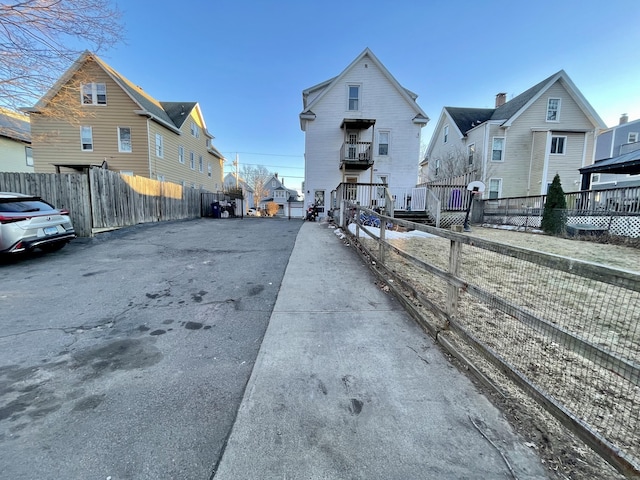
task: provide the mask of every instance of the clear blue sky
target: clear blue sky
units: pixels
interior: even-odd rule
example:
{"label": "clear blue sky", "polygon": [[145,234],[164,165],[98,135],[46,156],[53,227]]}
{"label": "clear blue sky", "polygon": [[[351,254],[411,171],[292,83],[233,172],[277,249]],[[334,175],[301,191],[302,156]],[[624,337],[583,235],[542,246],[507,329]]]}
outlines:
{"label": "clear blue sky", "polygon": [[127,43],[100,54],[107,63],[161,101],[198,101],[210,131],[215,137],[214,144],[229,160],[224,173],[232,170],[231,162],[238,151],[241,164],[263,165],[284,177],[286,186],[299,189],[304,173],[304,133],[300,130],[298,116],[302,108],[302,90],[336,76],[368,46],[400,84],[418,94],[418,103],[432,120],[423,130],[423,143],[427,145],[443,106],[474,107],[493,107],[496,92],[507,92],[511,98],[563,68],[608,126],[616,125],[622,113],[628,113],[631,120],[640,118],[640,5],[637,0],[610,0],[606,2],[575,0],[498,0],[472,1],[456,0],[386,1],[376,0],[326,1],[284,0],[279,1],[221,0],[137,0],[117,3],[124,14]]}

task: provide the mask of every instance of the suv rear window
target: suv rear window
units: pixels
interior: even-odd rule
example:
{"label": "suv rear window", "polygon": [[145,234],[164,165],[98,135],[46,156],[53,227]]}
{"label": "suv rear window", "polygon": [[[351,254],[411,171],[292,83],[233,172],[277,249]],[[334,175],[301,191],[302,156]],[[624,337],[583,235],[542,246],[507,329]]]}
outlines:
{"label": "suv rear window", "polygon": [[8,212],[21,213],[45,211],[51,211],[55,209],[52,206],[45,202],[40,200],[25,200],[18,198],[13,199],[9,198],[0,198],[0,212]]}

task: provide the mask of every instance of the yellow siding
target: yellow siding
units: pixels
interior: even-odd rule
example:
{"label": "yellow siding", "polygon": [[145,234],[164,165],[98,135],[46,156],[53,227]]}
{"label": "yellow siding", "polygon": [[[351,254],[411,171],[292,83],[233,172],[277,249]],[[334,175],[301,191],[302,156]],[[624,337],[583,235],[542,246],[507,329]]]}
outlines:
{"label": "yellow siding", "polygon": [[[93,106],[81,105],[80,91],[77,96],[78,108],[84,113],[81,117],[71,121],[52,118],[45,115],[31,114],[32,137],[35,171],[39,173],[50,173],[55,171],[54,164],[85,164],[100,165],[106,160],[109,169],[117,171],[133,171],[135,175],[149,176],[147,133],[147,119],[135,113],[139,108],[121,88],[100,68],[90,61],[79,73],[86,75],[95,82],[106,84],[107,94],[107,106]],[[118,153],[118,126],[131,128],[132,153]],[[80,138],[80,125],[92,126],[93,132],[93,152],[81,151]]]}
{"label": "yellow siding", "polygon": [[[107,106],[82,106],[80,91],[73,97],[83,115],[71,121],[35,114],[31,115],[35,172],[54,173],[56,164],[102,165],[105,160],[109,170],[131,172],[135,175],[156,179],[162,175],[166,181],[201,187],[213,191],[222,190],[223,167],[218,159],[207,150],[207,137],[202,130],[204,124],[198,108],[194,108],[182,126],[179,134],[147,117],[134,113],[141,109],[114,80],[96,63],[89,61],[77,72],[75,77],[106,84],[107,94]],[[132,153],[118,152],[118,127],[131,127]],[[81,151],[81,126],[91,126],[93,135],[93,152]],[[155,139],[156,133],[162,134],[164,142],[164,159],[156,156]],[[178,162],[178,145],[185,148],[185,164]],[[191,121],[199,125],[200,133],[198,138],[191,135]],[[189,163],[189,151],[194,151],[196,158],[196,169],[192,170]],[[199,171],[198,158],[203,156],[203,172]],[[212,164],[212,177],[208,176],[208,163]]]}

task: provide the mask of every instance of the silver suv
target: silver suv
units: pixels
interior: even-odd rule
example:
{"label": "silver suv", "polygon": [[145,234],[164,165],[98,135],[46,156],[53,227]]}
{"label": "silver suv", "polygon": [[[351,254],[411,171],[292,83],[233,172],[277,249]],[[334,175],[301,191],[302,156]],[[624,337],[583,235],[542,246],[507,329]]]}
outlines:
{"label": "silver suv", "polygon": [[11,253],[17,253],[38,248],[46,252],[59,250],[76,236],[68,211],[57,209],[40,198],[12,192],[0,192],[0,254]]}

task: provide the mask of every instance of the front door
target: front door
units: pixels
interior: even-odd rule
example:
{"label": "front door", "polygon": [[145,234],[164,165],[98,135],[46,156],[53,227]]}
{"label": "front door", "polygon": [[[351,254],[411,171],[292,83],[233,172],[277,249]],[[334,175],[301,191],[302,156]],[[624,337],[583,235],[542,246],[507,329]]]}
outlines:
{"label": "front door", "polygon": [[346,188],[346,200],[353,202],[355,202],[357,198],[357,187],[358,177],[347,177],[346,180],[347,185]]}

